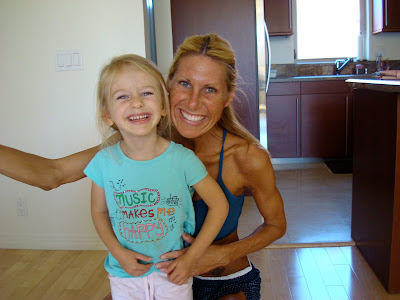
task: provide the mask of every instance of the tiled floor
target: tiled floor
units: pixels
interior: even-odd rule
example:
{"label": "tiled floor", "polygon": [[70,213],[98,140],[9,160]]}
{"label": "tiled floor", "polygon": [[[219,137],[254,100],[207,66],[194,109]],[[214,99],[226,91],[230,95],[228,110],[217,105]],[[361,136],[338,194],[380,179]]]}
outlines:
{"label": "tiled floor", "polygon": [[[306,244],[332,243],[336,245],[354,245],[350,233],[351,220],[352,174],[334,174],[322,163],[314,163],[312,164],[300,164],[274,165],[277,185],[284,202],[287,221],[287,233],[272,245],[277,247],[284,243],[286,247],[290,244]],[[247,197],[239,225],[239,236],[244,236],[249,234],[263,221],[257,209],[252,197]]]}

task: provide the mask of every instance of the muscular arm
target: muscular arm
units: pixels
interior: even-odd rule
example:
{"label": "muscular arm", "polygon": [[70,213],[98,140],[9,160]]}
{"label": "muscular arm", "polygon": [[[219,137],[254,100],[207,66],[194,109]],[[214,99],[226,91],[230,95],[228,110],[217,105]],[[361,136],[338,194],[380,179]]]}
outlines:
{"label": "muscular arm", "polygon": [[263,223],[259,226],[248,236],[238,241],[222,245],[212,245],[198,262],[196,272],[200,274],[207,272],[216,268],[226,266],[238,259],[242,257],[266,247],[274,241],[283,236],[286,230],[286,222],[282,198],[275,184],[275,177],[272,165],[266,151],[255,146],[251,145],[245,155],[241,154],[238,160],[239,169],[244,185],[249,188],[255,200],[258,209],[264,219]]}
{"label": "muscular arm", "polygon": [[[256,202],[258,208],[264,220],[262,224],[255,229],[250,235],[240,240],[228,244],[218,245],[211,245],[197,262],[196,268],[193,275],[201,275],[217,268],[224,267],[242,257],[266,247],[274,241],[283,236],[286,230],[286,222],[282,198],[275,184],[275,178],[272,166],[268,155],[265,150],[257,148],[256,146],[250,146],[247,151],[243,152],[238,159],[239,170],[238,175],[243,182],[243,185],[249,188]],[[171,253],[161,257],[164,258],[173,258],[179,256],[180,252]],[[184,234],[184,239],[189,243],[193,242],[194,238]],[[158,263],[155,267],[164,268],[166,264]]]}
{"label": "muscular arm", "polygon": [[93,157],[99,150],[98,146],[82,151],[60,159],[49,159],[17,150],[6,146],[0,145],[0,173],[4,175],[27,184],[41,188],[45,190],[50,190],[63,184],[73,182],[85,177],[83,170]]}
{"label": "muscular arm", "polygon": [[241,173],[246,181],[245,186],[249,188],[255,200],[258,209],[264,220],[262,224],[258,227],[248,236],[236,242],[227,245],[223,245],[224,251],[228,259],[227,263],[234,261],[241,257],[264,248],[276,240],[283,236],[286,231],[286,221],[282,198],[276,186],[273,168],[268,155],[265,150],[260,149],[253,145],[251,145],[246,156],[250,158],[241,164]]}

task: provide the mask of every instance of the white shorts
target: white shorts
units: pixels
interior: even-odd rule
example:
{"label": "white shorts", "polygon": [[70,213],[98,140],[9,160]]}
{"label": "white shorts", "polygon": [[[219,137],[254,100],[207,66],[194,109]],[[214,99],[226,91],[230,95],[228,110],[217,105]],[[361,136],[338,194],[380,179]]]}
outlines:
{"label": "white shorts", "polygon": [[109,276],[112,298],[114,300],[168,300],[168,299],[175,300],[193,300],[193,295],[192,288],[193,278],[190,278],[187,283],[180,286],[173,283],[167,278],[167,274],[159,272],[154,272],[145,277],[131,278],[121,278],[110,275]]}

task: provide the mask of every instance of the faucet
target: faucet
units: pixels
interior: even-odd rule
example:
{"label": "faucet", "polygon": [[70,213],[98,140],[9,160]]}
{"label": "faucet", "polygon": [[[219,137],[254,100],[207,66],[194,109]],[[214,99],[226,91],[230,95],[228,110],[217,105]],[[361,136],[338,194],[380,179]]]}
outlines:
{"label": "faucet", "polygon": [[349,62],[353,62],[353,58],[350,57],[346,59],[339,59],[335,60],[335,67],[336,75],[340,75],[340,74],[343,69]]}

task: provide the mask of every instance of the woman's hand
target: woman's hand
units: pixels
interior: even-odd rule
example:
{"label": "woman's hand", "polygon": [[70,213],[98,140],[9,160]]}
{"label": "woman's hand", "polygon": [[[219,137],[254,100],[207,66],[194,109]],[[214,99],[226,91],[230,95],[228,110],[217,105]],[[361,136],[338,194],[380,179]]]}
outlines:
{"label": "woman's hand", "polygon": [[[224,251],[224,246],[211,245],[211,246],[207,248],[206,252],[199,258],[195,264],[192,272],[192,276],[198,276],[225,265],[229,263],[226,253]],[[161,259],[175,259],[179,257],[187,251],[187,247],[185,249],[173,251],[166,253],[161,256]],[[166,272],[168,268],[174,260],[170,260],[157,263],[155,267],[159,269],[164,272]],[[195,238],[185,233],[182,236],[183,240],[190,244],[192,244]]]}
{"label": "woman's hand", "polygon": [[139,260],[143,261],[148,262],[153,259],[149,257],[122,247],[118,251],[113,254],[115,258],[119,263],[126,273],[132,276],[140,276],[144,274],[149,270],[153,263],[145,264],[140,263]]}
{"label": "woman's hand", "polygon": [[172,282],[177,285],[181,285],[187,283],[188,279],[193,276],[194,275],[192,275],[196,260],[192,258],[188,255],[190,253],[189,252],[184,253],[186,254],[180,256],[174,260],[170,261],[171,262],[167,269],[165,271],[168,275],[168,279]]}

